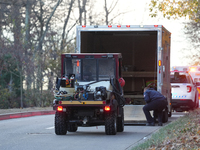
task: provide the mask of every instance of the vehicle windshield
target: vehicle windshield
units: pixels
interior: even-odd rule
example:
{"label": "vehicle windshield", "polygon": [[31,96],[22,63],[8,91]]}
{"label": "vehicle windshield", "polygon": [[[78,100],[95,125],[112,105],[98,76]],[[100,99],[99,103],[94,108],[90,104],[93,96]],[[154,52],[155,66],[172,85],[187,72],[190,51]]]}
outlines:
{"label": "vehicle windshield", "polygon": [[174,75],[170,75],[170,83],[189,83],[188,79],[187,79],[186,75],[180,75],[176,76]]}
{"label": "vehicle windshield", "polygon": [[105,80],[109,80],[111,76],[112,77],[115,77],[115,63],[114,59],[101,59],[103,58],[95,59],[75,59],[69,58],[71,59],[66,58],[65,61],[65,66],[64,64],[65,69],[64,70],[65,76],[69,76],[69,78],[72,74],[75,75],[75,79],[78,81],[94,81]]}

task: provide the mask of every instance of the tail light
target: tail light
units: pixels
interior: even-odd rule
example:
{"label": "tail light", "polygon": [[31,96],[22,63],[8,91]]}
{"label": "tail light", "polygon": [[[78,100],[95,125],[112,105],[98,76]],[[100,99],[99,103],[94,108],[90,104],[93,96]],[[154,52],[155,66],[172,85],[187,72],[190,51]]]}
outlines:
{"label": "tail light", "polygon": [[63,112],[63,107],[62,106],[58,106],[57,109],[57,111],[61,112],[62,110]]}
{"label": "tail light", "polygon": [[104,110],[106,111],[110,111],[110,106],[105,106]]}
{"label": "tail light", "polygon": [[191,86],[187,86],[187,91],[188,93],[191,92],[192,88]]}

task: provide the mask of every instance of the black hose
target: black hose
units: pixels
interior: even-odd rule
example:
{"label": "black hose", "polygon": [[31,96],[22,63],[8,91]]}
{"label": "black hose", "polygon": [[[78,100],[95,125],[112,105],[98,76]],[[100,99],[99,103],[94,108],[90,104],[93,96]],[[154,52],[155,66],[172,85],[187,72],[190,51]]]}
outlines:
{"label": "black hose", "polygon": [[125,100],[122,94],[122,89],[120,85],[118,80],[116,79],[115,78],[115,82],[116,80],[119,88],[119,91],[117,88],[114,83],[114,78],[113,78],[109,80],[111,81],[110,82],[113,88],[113,91],[111,92],[113,92],[115,96],[117,101],[119,102],[117,103],[121,106],[124,106],[125,104]]}
{"label": "black hose", "polygon": [[56,86],[56,88],[59,92],[60,87],[61,79],[57,78],[57,79],[56,83],[57,81]]}

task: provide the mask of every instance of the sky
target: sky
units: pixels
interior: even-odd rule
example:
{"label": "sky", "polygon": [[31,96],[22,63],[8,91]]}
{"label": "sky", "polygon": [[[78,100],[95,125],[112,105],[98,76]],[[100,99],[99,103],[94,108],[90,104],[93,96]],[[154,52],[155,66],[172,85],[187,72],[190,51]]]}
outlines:
{"label": "sky", "polygon": [[189,43],[183,31],[184,29],[184,25],[183,23],[188,21],[188,20],[184,18],[180,18],[179,20],[169,20],[165,18],[163,18],[161,14],[159,17],[153,18],[150,17],[149,14],[150,13],[148,8],[151,0],[119,0],[119,3],[118,8],[115,9],[115,11],[131,11],[122,16],[120,19],[121,24],[126,25],[126,24],[131,25],[141,25],[139,24],[148,25],[163,25],[167,30],[171,32],[171,66],[184,66],[189,65],[189,61],[188,61],[182,56],[187,55],[182,50],[189,47]]}

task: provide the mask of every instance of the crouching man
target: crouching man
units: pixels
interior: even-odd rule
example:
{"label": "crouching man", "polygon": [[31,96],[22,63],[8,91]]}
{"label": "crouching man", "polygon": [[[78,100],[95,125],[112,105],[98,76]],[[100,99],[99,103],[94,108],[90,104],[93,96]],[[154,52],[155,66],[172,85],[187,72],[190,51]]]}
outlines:
{"label": "crouching man", "polygon": [[155,126],[154,118],[151,116],[150,111],[155,111],[157,113],[158,117],[158,126],[162,126],[162,112],[164,108],[168,105],[167,99],[160,93],[152,88],[146,87],[144,89],[144,99],[146,103],[147,104],[143,107],[143,111],[145,115],[147,120],[147,124],[145,125],[150,126]]}

